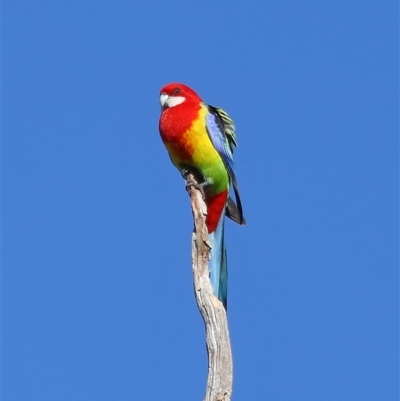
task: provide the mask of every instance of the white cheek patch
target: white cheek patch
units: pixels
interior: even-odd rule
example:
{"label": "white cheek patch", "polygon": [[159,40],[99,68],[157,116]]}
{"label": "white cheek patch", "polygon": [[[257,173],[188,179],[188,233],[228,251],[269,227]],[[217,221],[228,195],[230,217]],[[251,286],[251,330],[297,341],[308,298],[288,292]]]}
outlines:
{"label": "white cheek patch", "polygon": [[167,98],[166,105],[169,107],[173,107],[183,103],[185,101],[185,97],[179,96],[171,96]]}

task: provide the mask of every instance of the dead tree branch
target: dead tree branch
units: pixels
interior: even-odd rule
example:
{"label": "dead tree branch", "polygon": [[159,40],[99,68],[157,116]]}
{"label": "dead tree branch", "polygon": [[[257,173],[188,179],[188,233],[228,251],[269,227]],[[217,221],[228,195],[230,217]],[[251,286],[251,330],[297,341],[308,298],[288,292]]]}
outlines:
{"label": "dead tree branch", "polygon": [[[189,191],[194,220],[194,230],[192,238],[192,263],[194,282],[194,290],[197,304],[205,325],[208,360],[208,375],[206,393],[204,401],[230,401],[232,392],[233,368],[231,349],[227,318],[226,312],[222,304],[214,294],[209,277],[209,272],[208,265],[210,250],[210,245],[208,241],[208,234],[205,222],[207,211],[201,192],[191,185]],[[190,175],[186,178],[191,181],[195,181],[194,175]]]}

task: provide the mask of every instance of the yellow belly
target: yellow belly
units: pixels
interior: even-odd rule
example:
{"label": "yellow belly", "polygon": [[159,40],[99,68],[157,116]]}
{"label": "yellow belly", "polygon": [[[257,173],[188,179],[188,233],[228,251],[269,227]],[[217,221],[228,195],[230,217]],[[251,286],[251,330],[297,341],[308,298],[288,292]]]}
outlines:
{"label": "yellow belly", "polygon": [[206,125],[206,116],[208,112],[204,105],[199,114],[199,118],[195,120],[190,128],[181,136],[179,141],[172,142],[165,144],[174,164],[181,170],[187,166],[194,167],[203,177],[207,181],[211,184],[210,189],[212,193],[219,193],[229,187],[229,177],[225,166],[221,157],[214,147],[207,132]]}

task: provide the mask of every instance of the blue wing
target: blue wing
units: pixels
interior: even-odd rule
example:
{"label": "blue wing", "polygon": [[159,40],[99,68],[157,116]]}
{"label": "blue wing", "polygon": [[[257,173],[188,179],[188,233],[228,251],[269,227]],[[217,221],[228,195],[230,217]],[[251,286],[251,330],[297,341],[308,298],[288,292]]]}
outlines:
{"label": "blue wing", "polygon": [[221,157],[226,168],[233,186],[237,207],[237,214],[233,208],[234,204],[231,199],[228,200],[227,211],[227,215],[240,224],[245,224],[242,208],[234,166],[233,155],[233,150],[237,145],[236,140],[234,123],[233,122],[225,111],[219,108],[207,105],[209,113],[208,112],[206,119],[206,126],[208,134],[213,145]]}

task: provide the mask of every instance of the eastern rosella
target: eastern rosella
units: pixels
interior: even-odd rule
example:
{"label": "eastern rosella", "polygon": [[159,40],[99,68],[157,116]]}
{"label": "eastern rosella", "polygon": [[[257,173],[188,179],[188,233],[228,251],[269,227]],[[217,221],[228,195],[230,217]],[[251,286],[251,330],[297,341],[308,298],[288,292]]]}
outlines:
{"label": "eastern rosella", "polygon": [[[210,278],[214,293],[226,308],[227,300],[227,261],[224,240],[224,214],[239,224],[245,224],[233,162],[233,149],[237,145],[236,141],[234,124],[226,112],[219,108],[205,104],[199,96],[190,88],[180,83],[172,83],[163,87],[160,91],[160,99],[162,110],[159,122],[160,136],[168,151],[173,164],[177,167],[183,176],[193,173],[200,184],[207,207],[206,223],[209,235],[209,241],[211,245],[211,257],[209,263]],[[235,194],[236,205],[229,196],[229,190],[231,183]]]}

